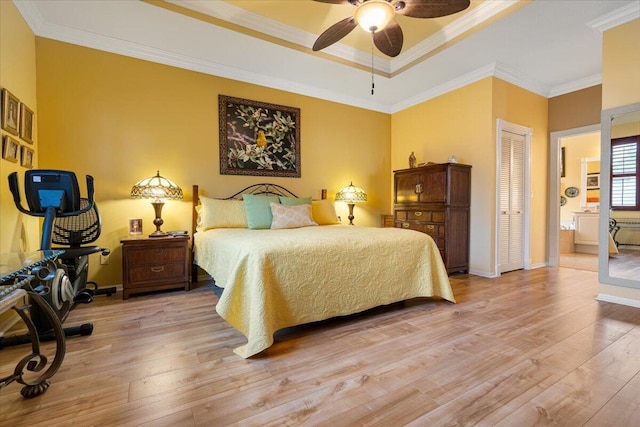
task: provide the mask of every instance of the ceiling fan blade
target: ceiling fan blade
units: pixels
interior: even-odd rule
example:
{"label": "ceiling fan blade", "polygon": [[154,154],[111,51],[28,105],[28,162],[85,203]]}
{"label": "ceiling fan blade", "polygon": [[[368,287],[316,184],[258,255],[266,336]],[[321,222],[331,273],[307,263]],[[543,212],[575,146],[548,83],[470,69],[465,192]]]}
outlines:
{"label": "ceiling fan blade", "polygon": [[349,0],[313,0],[315,1],[324,3],[335,4],[353,4],[353,2]]}
{"label": "ceiling fan blade", "polygon": [[321,34],[313,45],[313,51],[318,51],[327,47],[341,39],[351,32],[357,25],[353,17],[348,17],[338,22],[330,27]]}
{"label": "ceiling fan blade", "polygon": [[373,33],[373,40],[376,47],[383,53],[391,57],[395,57],[398,56],[402,49],[403,41],[403,33],[398,23],[394,19],[381,31]]}
{"label": "ceiling fan blade", "polygon": [[470,4],[470,0],[402,0],[393,4],[394,7],[397,13],[406,16],[418,18],[435,18],[450,15],[459,12],[468,8]]}

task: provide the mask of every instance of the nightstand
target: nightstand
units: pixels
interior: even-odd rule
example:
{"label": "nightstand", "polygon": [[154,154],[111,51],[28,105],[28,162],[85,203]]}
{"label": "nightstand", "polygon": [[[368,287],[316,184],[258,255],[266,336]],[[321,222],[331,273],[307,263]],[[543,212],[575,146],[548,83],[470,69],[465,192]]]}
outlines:
{"label": "nightstand", "polygon": [[391,213],[391,215],[387,214],[382,214],[381,217],[381,223],[382,227],[394,227],[395,225],[394,221],[394,217]]}
{"label": "nightstand", "polygon": [[183,288],[189,292],[189,236],[178,236],[180,237],[134,238],[121,239],[122,249],[123,283],[123,299],[127,299],[133,294],[161,290]]}

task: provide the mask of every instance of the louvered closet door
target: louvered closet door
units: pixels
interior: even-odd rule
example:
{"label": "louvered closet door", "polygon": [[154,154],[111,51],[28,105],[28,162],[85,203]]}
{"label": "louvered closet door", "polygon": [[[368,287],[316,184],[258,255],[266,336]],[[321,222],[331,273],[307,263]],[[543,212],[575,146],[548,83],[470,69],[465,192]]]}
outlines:
{"label": "louvered closet door", "polygon": [[524,180],[525,140],[524,136],[502,131],[501,142],[500,187],[500,230],[499,265],[501,273],[524,268]]}

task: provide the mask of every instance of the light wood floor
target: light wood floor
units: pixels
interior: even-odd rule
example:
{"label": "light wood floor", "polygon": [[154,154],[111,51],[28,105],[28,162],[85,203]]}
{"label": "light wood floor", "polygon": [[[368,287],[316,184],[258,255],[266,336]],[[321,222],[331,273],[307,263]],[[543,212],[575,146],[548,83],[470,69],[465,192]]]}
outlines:
{"label": "light wood floor", "polygon": [[[619,247],[619,253],[609,257],[609,275],[613,277],[634,280],[640,279],[640,250]],[[560,253],[559,265],[562,267],[592,271],[598,271],[598,254],[574,253]]]}
{"label": "light wood floor", "polygon": [[[100,295],[95,303],[74,309],[65,325],[94,321],[94,335],[68,339],[68,353],[46,394],[28,401],[21,398],[19,384],[12,384],[0,391],[0,425],[5,426],[195,426],[301,426],[402,426],[476,425],[491,426],[635,426],[640,425],[640,309],[596,301],[597,273],[564,268],[547,268],[509,273],[496,280],[464,275],[451,278],[458,304],[422,299],[328,322],[291,329],[279,334],[276,344],[259,357],[244,361],[231,351],[245,340],[213,311],[217,299],[206,284],[188,293],[178,291],[132,297],[128,301]],[[0,374],[7,375],[29,348],[24,346],[0,350]]]}

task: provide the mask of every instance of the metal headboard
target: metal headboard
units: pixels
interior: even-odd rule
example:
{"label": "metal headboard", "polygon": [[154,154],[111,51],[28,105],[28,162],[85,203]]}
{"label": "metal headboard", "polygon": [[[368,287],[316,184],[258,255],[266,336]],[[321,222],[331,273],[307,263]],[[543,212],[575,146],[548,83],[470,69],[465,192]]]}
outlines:
{"label": "metal headboard", "polygon": [[272,195],[288,197],[298,197],[293,193],[280,185],[268,183],[260,183],[249,186],[229,197],[224,199],[241,199],[243,194],[266,195]]}

